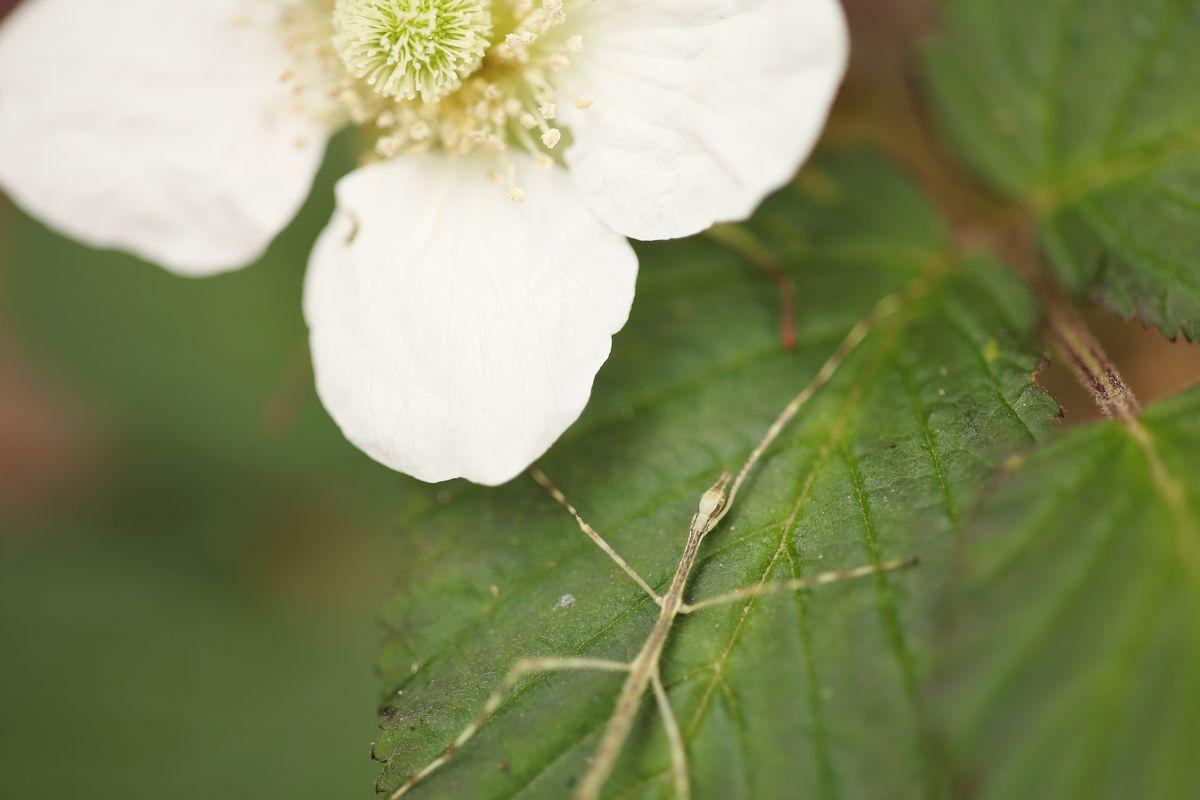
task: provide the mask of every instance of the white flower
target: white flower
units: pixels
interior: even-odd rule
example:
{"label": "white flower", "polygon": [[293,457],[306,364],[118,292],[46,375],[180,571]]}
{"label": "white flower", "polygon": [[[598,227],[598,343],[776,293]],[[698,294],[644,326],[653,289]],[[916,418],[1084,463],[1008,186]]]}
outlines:
{"label": "white flower", "polygon": [[691,235],[716,222],[745,219],[766,194],[789,180],[815,144],[845,66],[846,32],[835,0],[339,0],[25,0],[0,28],[0,182],[19,205],[61,231],[93,246],[122,248],[186,276],[210,275],[255,261],[304,201],[331,133],[350,123],[365,132],[371,158],[337,185],[337,212],[313,249],[304,305],[320,397],[349,439],[382,463],[431,482],[461,476],[487,485],[505,482],[538,457],[577,418],[632,302],[638,262],[625,237],[647,240]]}

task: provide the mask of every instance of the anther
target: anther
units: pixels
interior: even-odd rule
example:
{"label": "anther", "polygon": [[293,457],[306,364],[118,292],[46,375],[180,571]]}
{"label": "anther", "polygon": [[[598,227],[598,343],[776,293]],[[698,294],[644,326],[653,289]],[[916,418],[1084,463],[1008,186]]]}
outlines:
{"label": "anther", "polygon": [[409,100],[419,98],[427,102],[435,101],[459,88],[463,78],[480,68],[492,33],[492,22],[487,3],[482,0],[337,0],[333,17],[335,47],[347,69],[382,95]]}

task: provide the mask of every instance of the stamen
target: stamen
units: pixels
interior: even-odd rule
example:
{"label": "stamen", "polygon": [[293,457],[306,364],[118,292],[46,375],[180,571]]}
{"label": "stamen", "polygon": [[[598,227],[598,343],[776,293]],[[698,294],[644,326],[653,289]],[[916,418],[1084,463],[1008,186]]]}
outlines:
{"label": "stamen", "polygon": [[564,27],[572,0],[275,0],[287,3],[284,31],[294,62],[279,78],[296,92],[297,102],[313,103],[364,129],[373,141],[364,161],[439,152],[453,157],[481,149],[487,151],[489,178],[516,204],[524,200],[513,152],[531,154],[537,169],[550,169],[562,161],[558,153],[569,140],[570,131],[556,123],[564,102],[586,109],[590,101],[558,90],[559,74],[584,48],[583,36]]}
{"label": "stamen", "polygon": [[492,33],[492,20],[486,3],[481,0],[337,0],[333,20],[336,48],[347,69],[382,95],[407,100],[436,101],[461,87],[462,80],[480,67]]}

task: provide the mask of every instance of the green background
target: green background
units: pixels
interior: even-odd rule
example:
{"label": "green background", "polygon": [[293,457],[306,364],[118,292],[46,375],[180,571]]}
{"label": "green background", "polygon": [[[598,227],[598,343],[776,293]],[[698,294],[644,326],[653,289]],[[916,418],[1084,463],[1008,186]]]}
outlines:
{"label": "green background", "polygon": [[125,256],[96,252],[59,238],[6,204],[1,209],[4,276],[0,379],[4,380],[0,496],[0,796],[8,798],[331,798],[368,796],[378,768],[370,760],[377,690],[371,666],[381,633],[376,619],[400,553],[390,533],[391,514],[404,505],[399,477],[376,466],[344,441],[313,397],[300,310],[300,287],[307,250],[330,210],[333,175],[348,164],[337,149],[305,212],[259,265],[204,282],[184,280]]}

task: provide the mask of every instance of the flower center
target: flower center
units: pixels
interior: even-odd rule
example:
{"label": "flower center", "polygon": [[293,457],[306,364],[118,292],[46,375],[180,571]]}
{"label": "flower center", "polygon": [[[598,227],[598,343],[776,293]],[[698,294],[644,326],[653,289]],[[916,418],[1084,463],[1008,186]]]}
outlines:
{"label": "flower center", "polygon": [[492,33],[490,3],[483,0],[337,0],[333,18],[335,48],[347,69],[381,95],[403,100],[436,101],[460,88],[462,80],[480,67]]}
{"label": "flower center", "polygon": [[571,135],[556,122],[560,103],[569,102],[584,110],[590,101],[559,90],[559,75],[585,47],[577,24],[567,25],[567,7],[586,8],[572,0],[273,0],[283,5],[283,29],[294,63],[281,77],[294,88],[296,106],[336,124],[348,119],[374,143],[364,160],[434,152],[455,156],[481,151],[489,157],[488,178],[508,188],[509,197],[518,202],[524,195],[516,184],[518,160],[511,153],[528,153],[540,168],[552,168]]}

